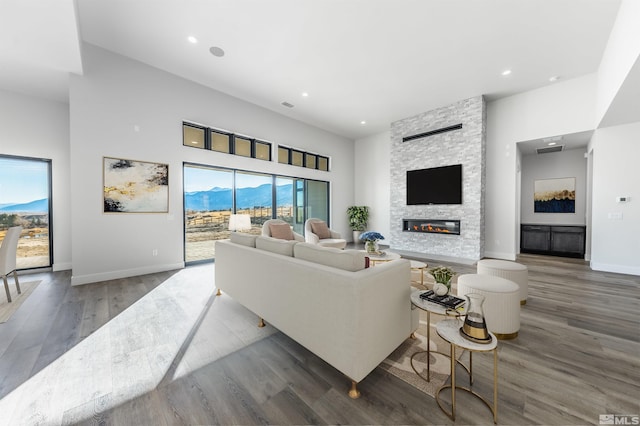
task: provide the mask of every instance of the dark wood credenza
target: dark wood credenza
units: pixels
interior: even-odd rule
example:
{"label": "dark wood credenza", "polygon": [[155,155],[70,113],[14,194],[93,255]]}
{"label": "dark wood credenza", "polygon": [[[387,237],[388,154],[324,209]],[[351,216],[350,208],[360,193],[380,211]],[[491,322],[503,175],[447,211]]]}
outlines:
{"label": "dark wood credenza", "polygon": [[520,249],[521,253],[529,253],[578,258],[584,258],[585,253],[586,233],[586,226],[582,225],[553,225],[521,224],[521,230]]}

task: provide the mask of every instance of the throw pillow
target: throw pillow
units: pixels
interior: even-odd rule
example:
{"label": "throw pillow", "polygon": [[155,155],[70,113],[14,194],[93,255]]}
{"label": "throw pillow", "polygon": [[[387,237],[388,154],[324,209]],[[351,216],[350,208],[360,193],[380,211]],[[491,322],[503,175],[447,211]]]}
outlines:
{"label": "throw pillow", "polygon": [[270,223],[269,226],[271,237],[279,239],[288,240],[294,240],[293,232],[289,224],[283,223],[282,224]]}
{"label": "throw pillow", "polygon": [[329,229],[326,223],[324,222],[312,222],[311,225],[312,232],[317,235],[319,239],[327,239],[331,238],[331,234]]}

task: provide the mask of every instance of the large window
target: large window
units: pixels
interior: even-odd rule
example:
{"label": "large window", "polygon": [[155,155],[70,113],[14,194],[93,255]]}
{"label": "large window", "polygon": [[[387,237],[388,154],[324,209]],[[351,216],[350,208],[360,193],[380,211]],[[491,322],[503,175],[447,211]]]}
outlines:
{"label": "large window", "polygon": [[265,221],[272,218],[273,194],[273,176],[261,174],[236,171],[235,194],[236,214],[248,214],[251,219],[252,228],[251,233],[260,234],[262,225]]}
{"label": "large window", "polygon": [[195,124],[183,122],[183,145],[186,146],[209,150],[269,161],[271,161],[271,143],[244,136],[231,133],[221,130]]}
{"label": "large window", "polygon": [[50,223],[51,165],[50,160],[8,156],[0,156],[0,240],[4,238],[7,228],[14,226],[24,227],[18,243],[16,269],[26,269],[51,266],[52,260]]}
{"label": "large window", "polygon": [[305,220],[309,217],[316,217],[327,220],[329,215],[329,183],[295,178],[184,163],[185,263],[191,263],[215,259],[215,241],[229,238],[229,218],[231,214],[249,214],[252,227],[248,232],[257,235],[261,233],[262,224],[267,220],[273,218],[280,218],[291,224],[296,232],[303,234]]}
{"label": "large window", "polygon": [[215,240],[229,238],[229,232],[228,227],[229,217],[233,210],[233,171],[185,164],[184,169],[184,198],[185,230],[185,262],[192,262],[214,258]]}

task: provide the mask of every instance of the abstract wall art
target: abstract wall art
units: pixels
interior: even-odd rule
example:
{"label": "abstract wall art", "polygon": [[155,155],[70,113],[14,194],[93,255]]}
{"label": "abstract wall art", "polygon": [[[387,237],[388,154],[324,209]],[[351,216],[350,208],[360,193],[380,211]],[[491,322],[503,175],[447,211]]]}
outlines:
{"label": "abstract wall art", "polygon": [[103,213],[168,213],[169,190],[168,183],[168,164],[103,157],[103,195],[104,199],[103,206]]}
{"label": "abstract wall art", "polygon": [[534,180],[534,213],[575,213],[575,184],[576,180],[573,176],[572,178],[561,178],[538,180]]}

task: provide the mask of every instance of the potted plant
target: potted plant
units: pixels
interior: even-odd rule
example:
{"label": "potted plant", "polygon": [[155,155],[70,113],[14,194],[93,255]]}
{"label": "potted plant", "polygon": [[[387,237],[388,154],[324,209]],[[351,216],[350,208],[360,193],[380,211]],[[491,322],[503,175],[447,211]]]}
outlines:
{"label": "potted plant", "polygon": [[368,231],[360,234],[360,239],[365,242],[365,250],[370,254],[379,254],[378,245],[377,241],[385,238],[379,233],[374,231]]}
{"label": "potted plant", "polygon": [[436,282],[433,289],[436,294],[441,295],[448,294],[451,289],[451,280],[456,273],[451,268],[443,266],[440,266],[426,270],[432,276]]}
{"label": "potted plant", "polygon": [[361,232],[366,229],[369,215],[369,208],[366,206],[351,206],[347,208],[347,212],[349,221],[349,225],[353,232],[353,239],[354,243],[358,243]]}

